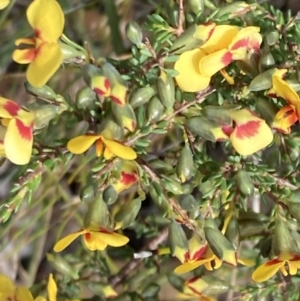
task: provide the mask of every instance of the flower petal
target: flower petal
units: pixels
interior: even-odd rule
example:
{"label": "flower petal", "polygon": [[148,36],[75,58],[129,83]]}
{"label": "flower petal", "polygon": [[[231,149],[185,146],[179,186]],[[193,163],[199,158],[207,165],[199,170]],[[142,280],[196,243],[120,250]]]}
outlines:
{"label": "flower petal", "polygon": [[87,231],[84,235],[84,242],[87,248],[92,251],[98,250],[102,251],[106,249],[107,245],[108,244],[104,242],[98,234],[98,232],[91,231]]}
{"label": "flower petal", "polygon": [[123,235],[113,232],[104,232],[100,231],[102,232],[94,232],[99,238],[100,239],[108,245],[115,247],[120,247],[125,245],[129,242],[129,238]]}
{"label": "flower petal", "polygon": [[230,137],[231,142],[233,146],[239,154],[244,155],[249,155],[254,153],[269,145],[273,139],[273,135],[272,131],[269,127],[264,120],[256,116],[250,111],[246,109],[241,109],[243,110],[231,111],[230,114],[232,118],[236,123],[236,127],[232,133]]}
{"label": "flower petal", "polygon": [[15,41],[15,45],[18,46],[22,44],[27,45],[35,45],[36,43],[36,39],[34,38],[20,38],[16,40]]}
{"label": "flower petal", "polygon": [[102,76],[93,76],[91,80],[91,87],[94,91],[98,95],[106,97],[110,95],[110,90],[111,90],[109,81],[106,77]]}
{"label": "flower petal", "polygon": [[300,100],[299,96],[295,90],[291,87],[289,86],[287,82],[286,82],[281,78],[279,76],[273,75],[272,78],[273,87],[276,93],[279,97],[281,97],[286,100],[289,104],[293,105],[297,106],[296,105],[300,104]]}
{"label": "flower petal", "polygon": [[[40,46],[36,51],[36,55],[34,59],[30,64],[28,68],[26,73],[28,82],[35,87],[40,87],[46,84],[49,79],[50,79],[60,66],[63,58],[61,49],[59,45],[55,43],[50,44],[46,43]],[[38,1],[36,0],[33,2]]]}
{"label": "flower petal", "polygon": [[253,272],[252,276],[252,280],[256,282],[262,282],[266,281],[272,277],[276,274],[280,267],[284,266],[284,261],[279,261],[276,259],[268,261],[267,262],[260,266]]}
{"label": "flower petal", "polygon": [[32,151],[33,139],[32,126],[28,126],[24,124],[21,120],[15,118],[10,121],[7,128],[7,131],[4,138],[4,143],[6,156],[11,162],[16,164],[21,165],[27,164],[30,160]]}
{"label": "flower petal", "polygon": [[190,51],[187,51],[181,54],[179,58],[174,65],[174,69],[179,72],[179,75],[175,78],[178,85],[183,91],[190,92],[195,92],[203,90],[209,86],[210,77],[206,77],[201,74],[199,70],[199,63],[201,58],[206,54],[199,49],[195,49]]}
{"label": "flower petal", "polygon": [[28,288],[24,286],[19,286],[21,287],[17,287],[15,293],[15,298],[13,298],[13,300],[26,301],[34,301],[33,297],[31,293]]}
{"label": "flower petal", "polygon": [[81,154],[88,150],[93,144],[96,140],[97,140],[102,136],[96,135],[81,135],[83,136],[79,136],[72,139],[68,142],[67,147],[70,152],[74,154]]}
{"label": "flower petal", "polygon": [[209,283],[208,283],[203,279],[200,277],[193,277],[195,278],[188,279],[185,283],[186,286],[194,293],[200,296],[207,287],[209,287]]}
{"label": "flower petal", "polygon": [[10,118],[14,117],[18,115],[20,109],[21,109],[19,105],[11,100],[1,97],[0,98],[0,117],[3,118]]}
{"label": "flower petal", "polygon": [[77,238],[81,235],[87,232],[85,231],[87,230],[82,230],[68,235],[65,237],[61,239],[55,244],[54,249],[55,252],[60,252],[64,250],[66,248]]}
{"label": "flower petal", "polygon": [[57,42],[58,39],[62,34],[64,26],[64,15],[62,10],[59,4],[56,0],[34,0],[30,5],[27,10],[27,18],[29,23],[34,30],[37,37],[38,38],[45,42],[51,43],[52,42]]}
{"label": "flower petal", "polygon": [[35,59],[36,55],[36,51],[34,48],[31,48],[27,49],[16,49],[13,53],[12,57],[14,61],[20,64],[28,64],[32,62]]}
{"label": "flower petal", "polygon": [[49,276],[49,278],[47,288],[49,301],[56,301],[57,291],[57,286],[54,280],[52,272]]}
{"label": "flower petal", "polygon": [[110,97],[112,100],[113,101],[119,105],[124,106],[126,102],[127,87],[123,85],[117,83],[116,82],[111,90]]}
{"label": "flower petal", "polygon": [[174,273],[179,274],[181,274],[189,272],[197,268],[207,262],[211,260],[206,258],[204,259],[192,262],[188,262],[184,263],[177,267],[174,271]]}
{"label": "flower petal", "polygon": [[232,56],[230,52],[226,49],[223,49],[203,57],[201,59],[199,63],[199,67],[200,73],[204,76],[210,77],[222,69],[229,65],[232,61]]}
{"label": "flower petal", "polygon": [[239,30],[238,27],[229,25],[217,25],[212,34],[207,43],[206,43],[200,47],[202,50],[208,54],[221,50],[228,47],[232,41],[234,37],[238,34]]}
{"label": "flower petal", "polygon": [[194,34],[194,38],[198,39],[205,42],[209,40],[214,32],[214,31],[216,27],[216,23],[210,22],[209,23],[198,25]]}
{"label": "flower petal", "polygon": [[300,119],[298,118],[297,114],[294,111],[292,107],[288,105],[288,106],[283,107],[276,115],[274,121],[273,119],[272,127],[279,131],[284,133],[286,134],[290,133],[291,129],[289,128]]}
{"label": "flower petal", "polygon": [[260,45],[262,41],[262,37],[259,32],[259,27],[250,26],[245,28],[241,29],[232,41],[232,42],[229,47],[230,50],[233,55],[233,59],[236,60],[244,60],[246,59],[248,54],[248,50],[251,49],[255,50],[255,52],[259,52],[260,50]]}
{"label": "flower petal", "polygon": [[8,5],[10,1],[11,0],[1,0],[0,3],[0,10],[4,9],[7,5],[8,7]]}
{"label": "flower petal", "polygon": [[6,276],[2,274],[0,274],[0,290],[1,294],[0,295],[0,300],[3,296],[5,301],[6,300],[10,298],[8,297],[12,297],[13,300],[14,291],[15,293],[15,288],[14,284],[12,280]]}
{"label": "flower petal", "polygon": [[137,155],[136,152],[131,148],[132,147],[126,146],[118,142],[107,139],[103,137],[101,139],[108,149],[109,148],[112,153],[117,156],[123,159],[129,160],[133,160],[136,159]]}

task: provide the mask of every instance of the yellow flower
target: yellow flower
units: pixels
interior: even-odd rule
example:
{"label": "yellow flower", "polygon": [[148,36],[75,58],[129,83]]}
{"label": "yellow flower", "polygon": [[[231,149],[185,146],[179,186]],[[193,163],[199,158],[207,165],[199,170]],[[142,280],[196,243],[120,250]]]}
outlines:
{"label": "yellow flower", "polygon": [[[55,281],[53,277],[53,274],[51,274],[50,273],[47,287],[48,297],[49,301],[57,301],[57,286]],[[46,298],[42,297],[43,296],[39,296],[33,301],[47,301]],[[71,300],[74,301],[81,301],[79,300]]]}
{"label": "yellow flower", "polygon": [[281,109],[279,111],[276,115],[273,123],[273,127],[278,130],[284,133],[290,133],[290,127],[299,120],[300,116],[300,98],[297,92],[286,82],[282,78],[282,73],[286,70],[278,70],[278,72],[275,72],[272,77],[272,81],[273,87],[272,91],[278,96],[284,99],[288,104]]}
{"label": "yellow flower", "polygon": [[10,0],[0,0],[0,10],[1,10],[7,7],[10,2]]}
{"label": "yellow flower", "polygon": [[206,288],[209,287],[209,283],[205,282],[201,277],[193,277],[195,278],[188,279],[186,280],[183,288],[183,292],[178,295],[179,300],[180,299],[196,299],[199,301],[217,301],[214,297],[208,296],[204,294],[203,293]]}
{"label": "yellow flower", "polygon": [[127,244],[129,240],[127,237],[114,232],[114,231],[109,230],[102,227],[94,227],[92,226],[90,227],[71,234],[65,237],[58,241],[54,247],[54,252],[61,252],[67,247],[77,238],[83,234],[85,244],[88,249],[92,251],[99,250],[104,250],[108,246],[119,247],[123,246]]}
{"label": "yellow flower", "polygon": [[113,185],[113,186],[118,193],[119,193],[129,188],[135,183],[139,180],[136,165],[137,164],[133,161],[129,161],[125,160],[122,164],[120,172],[120,177]]}
{"label": "yellow flower", "polygon": [[81,154],[88,150],[96,141],[96,153],[98,157],[103,154],[105,159],[107,160],[111,159],[114,155],[126,160],[134,160],[137,156],[134,150],[130,147],[122,144],[116,141],[106,138],[101,135],[84,135],[73,138],[69,141],[67,145],[68,150],[74,154]]}
{"label": "yellow flower", "polygon": [[30,161],[32,150],[33,139],[34,113],[26,111],[20,108],[20,106],[14,102],[8,99],[0,97],[0,116],[2,125],[0,125],[0,155],[6,157],[13,163],[20,165],[26,164]]}
{"label": "yellow flower", "polygon": [[183,91],[190,92],[195,92],[200,91],[208,87],[211,77],[217,72],[221,70],[235,60],[247,60],[248,50],[252,49],[257,52],[259,51],[262,38],[257,27],[247,27],[240,30],[237,26],[223,25],[217,25],[214,23],[208,23],[206,24],[197,26],[197,27],[194,37],[205,42],[203,45],[198,48],[182,53],[176,62],[174,68],[180,73],[176,78],[177,84]]}
{"label": "yellow flower", "polygon": [[271,143],[273,139],[273,135],[272,131],[269,127],[264,120],[258,117],[251,111],[247,109],[243,109],[239,110],[235,110],[228,112],[233,121],[233,124],[228,126],[222,126],[212,129],[212,132],[216,140],[223,140],[229,138],[233,146],[238,153],[245,156],[250,155],[262,149],[267,146]]}
{"label": "yellow flower", "polygon": [[30,64],[26,73],[28,82],[35,87],[43,86],[53,75],[61,65],[63,57],[61,49],[58,43],[58,39],[62,35],[64,24],[64,15],[60,6],[56,0],[34,0],[27,9],[27,18],[30,25],[33,28],[35,36],[34,38],[23,38],[16,40],[15,44],[18,46],[22,44],[28,45],[29,47],[25,49],[18,49],[14,51],[13,58],[17,63],[24,64]]}
{"label": "yellow flower", "polygon": [[34,301],[34,300],[31,293],[28,288],[24,286],[20,286],[16,287],[12,281],[9,278],[2,274],[0,274],[0,301],[5,301],[9,300],[14,301],[14,300],[23,301]]}
{"label": "yellow flower", "polygon": [[[280,270],[284,276],[285,276],[289,275],[287,274],[294,275],[297,273],[297,269],[300,269],[300,255],[298,254],[293,254],[290,252],[283,252],[278,255],[280,256],[266,262],[257,268],[252,275],[252,277],[253,281],[258,282],[262,282],[266,281],[272,277]],[[285,264],[287,264],[289,269],[289,271],[286,270]]]}

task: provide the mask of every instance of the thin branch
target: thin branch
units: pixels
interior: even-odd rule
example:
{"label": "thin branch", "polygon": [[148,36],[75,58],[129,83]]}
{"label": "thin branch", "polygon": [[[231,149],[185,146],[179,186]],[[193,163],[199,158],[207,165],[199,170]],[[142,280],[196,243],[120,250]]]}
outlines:
{"label": "thin branch", "polygon": [[177,36],[179,36],[184,32],[183,28],[184,12],[183,4],[183,0],[179,0],[179,6],[178,19]]}

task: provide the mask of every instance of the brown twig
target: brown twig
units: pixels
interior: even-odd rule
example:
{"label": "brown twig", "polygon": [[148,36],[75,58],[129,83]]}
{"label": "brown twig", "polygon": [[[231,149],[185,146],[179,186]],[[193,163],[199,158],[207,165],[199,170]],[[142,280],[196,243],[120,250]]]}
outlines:
{"label": "brown twig", "polygon": [[280,178],[269,173],[268,172],[268,176],[269,176],[275,180],[277,185],[286,187],[291,189],[294,190],[298,189],[299,188],[295,185],[294,185],[288,181],[284,179]]}
{"label": "brown twig", "polygon": [[179,36],[184,32],[183,28],[184,12],[183,4],[183,0],[179,0],[179,4],[178,21],[177,34],[177,36]]}
{"label": "brown twig", "polygon": [[[109,282],[112,287],[116,287],[119,284],[123,282],[130,273],[134,270],[141,264],[143,260],[142,258],[137,258],[139,259],[134,259],[132,260],[123,267],[117,275],[115,275],[111,278]],[[149,251],[147,250],[153,251],[157,249],[159,245],[160,244],[164,242],[167,238],[168,236],[168,228],[164,228],[160,233],[159,235],[152,239],[143,247],[142,251]]]}

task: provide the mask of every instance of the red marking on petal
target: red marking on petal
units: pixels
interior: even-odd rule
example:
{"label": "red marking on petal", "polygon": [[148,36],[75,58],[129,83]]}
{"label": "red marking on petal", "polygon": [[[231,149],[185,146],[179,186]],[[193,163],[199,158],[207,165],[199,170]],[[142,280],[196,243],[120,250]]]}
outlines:
{"label": "red marking on petal", "polygon": [[289,261],[299,261],[300,259],[300,255],[296,254],[295,254],[292,259],[292,260]]}
{"label": "red marking on petal", "polygon": [[110,96],[111,98],[111,100],[120,105],[123,105],[123,102],[118,98],[114,96]]}
{"label": "red marking on petal", "polygon": [[41,31],[39,29],[35,29],[34,33],[36,38],[41,39]]}
{"label": "red marking on petal", "polygon": [[4,108],[9,114],[13,116],[17,116],[18,112],[20,109],[19,105],[15,103],[12,101],[7,101],[7,102],[4,106]]}
{"label": "red marking on petal", "polygon": [[248,38],[243,38],[245,39],[242,39],[236,42],[231,48],[231,50],[236,50],[240,48],[247,47],[248,45]]}
{"label": "red marking on petal", "polygon": [[32,141],[33,137],[32,130],[32,126],[27,126],[22,123],[23,122],[18,119],[16,119],[16,125],[19,131],[20,136],[25,140],[30,141]]}
{"label": "red marking on petal", "polygon": [[109,80],[106,78],[104,84],[104,85],[107,92],[110,88],[111,87],[110,84]]}
{"label": "red marking on petal", "polygon": [[226,125],[222,126],[222,129],[223,133],[229,137],[230,137],[230,136],[234,130],[235,129],[231,126]]}
{"label": "red marking on petal", "polygon": [[[208,41],[212,35],[215,29],[215,26],[209,31],[207,40],[205,41]],[[210,26],[213,22],[208,22],[202,25],[206,26]]]}
{"label": "red marking on petal", "polygon": [[106,93],[107,92],[98,88],[95,88],[93,89],[95,93],[101,96],[105,95]]}
{"label": "red marking on petal", "polygon": [[199,260],[202,255],[203,255],[207,248],[205,247],[207,246],[203,246],[198,250],[197,250],[193,256],[192,260]]}
{"label": "red marking on petal", "polygon": [[190,255],[189,251],[185,253],[184,258],[185,262],[188,262],[190,259]]}
{"label": "red marking on petal", "polygon": [[240,125],[235,128],[236,136],[239,139],[250,138],[258,134],[259,132],[260,125],[260,121],[250,121],[242,125]]}
{"label": "red marking on petal", "polygon": [[121,182],[125,185],[130,185],[136,182],[137,181],[137,177],[136,173],[127,173],[123,171],[122,173],[121,171]]}
{"label": "red marking on petal", "polygon": [[194,282],[198,280],[200,278],[197,276],[194,277],[187,280],[187,284],[189,284]]}
{"label": "red marking on petal", "polygon": [[85,240],[89,241],[91,238],[91,233],[87,232],[89,233],[85,233],[84,236]]}
{"label": "red marking on petal", "polygon": [[282,261],[277,258],[275,258],[275,259],[267,261],[265,264],[268,266],[274,265],[279,263],[282,262]]}
{"label": "red marking on petal", "polygon": [[222,61],[226,67],[228,65],[232,62],[233,58],[232,60],[233,54],[232,56],[231,52],[228,52],[223,56]]}
{"label": "red marking on petal", "polygon": [[109,230],[103,227],[99,227],[99,232],[105,233],[108,234],[112,234],[113,232],[114,231],[109,231]]}

